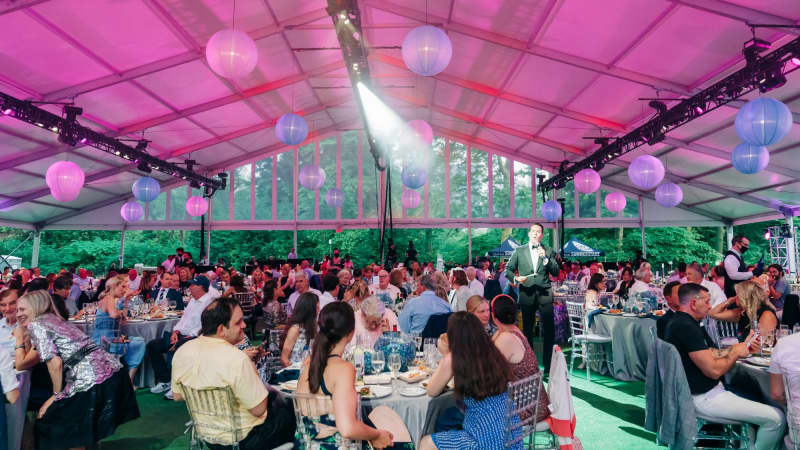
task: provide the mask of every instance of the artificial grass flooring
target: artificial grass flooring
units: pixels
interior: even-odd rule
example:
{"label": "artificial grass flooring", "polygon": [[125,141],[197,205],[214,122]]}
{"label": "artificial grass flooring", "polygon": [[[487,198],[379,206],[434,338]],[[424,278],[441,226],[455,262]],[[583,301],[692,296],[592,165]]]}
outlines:
{"label": "artificial grass flooring", "polygon": [[[570,378],[574,406],[577,419],[576,433],[586,450],[655,449],[655,434],[644,430],[645,403],[643,382],[624,382],[592,372],[590,383],[586,379],[586,372],[576,368]],[[151,394],[148,389],[140,389],[136,395],[142,417],[120,427],[114,435],[101,442],[100,448],[118,450],[187,449],[189,444],[188,434],[184,434],[185,424],[189,419],[184,403],[165,400],[162,395]],[[568,347],[564,347],[565,353],[569,362]],[[541,362],[541,351],[536,352]]]}

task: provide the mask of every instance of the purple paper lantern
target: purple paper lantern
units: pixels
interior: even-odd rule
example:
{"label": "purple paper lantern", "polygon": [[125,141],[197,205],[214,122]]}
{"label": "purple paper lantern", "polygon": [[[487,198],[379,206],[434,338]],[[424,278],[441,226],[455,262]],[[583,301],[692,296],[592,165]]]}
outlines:
{"label": "purple paper lantern", "polygon": [[658,186],[655,192],[655,200],[661,205],[665,207],[674,207],[681,203],[683,196],[682,189],[676,184],[669,182],[665,182]]}
{"label": "purple paper lantern", "polygon": [[626,206],[626,199],[625,195],[620,192],[612,192],[607,194],[604,200],[604,203],[607,209],[610,211],[618,213],[624,210]]}
{"label": "purple paper lantern", "polygon": [[120,212],[121,217],[127,222],[134,222],[138,221],[142,218],[144,214],[144,210],[141,204],[137,201],[129,201],[122,205]]}
{"label": "purple paper lantern", "polygon": [[159,196],[160,188],[158,181],[151,177],[147,176],[143,176],[134,183],[132,187],[132,193],[137,200],[145,202],[150,202],[154,200]]}
{"label": "purple paper lantern", "polygon": [[785,137],[791,129],[793,120],[792,113],[784,103],[771,98],[762,97],[747,102],[738,112],[735,119],[735,128],[738,135],[745,143],[756,146],[768,146],[776,143]]}
{"label": "purple paper lantern", "polygon": [[767,149],[763,146],[752,145],[745,143],[741,143],[735,147],[731,155],[731,161],[734,168],[744,174],[753,174],[761,171],[768,165],[770,157]]}
{"label": "purple paper lantern", "polygon": [[403,185],[410,189],[417,189],[423,187],[427,180],[427,169],[421,166],[414,164],[408,164],[403,167],[401,176]]}
{"label": "purple paper lantern", "polygon": [[342,206],[344,202],[344,195],[343,191],[337,188],[332,188],[327,191],[325,195],[325,200],[327,204],[331,207],[337,208]]}
{"label": "purple paper lantern", "polygon": [[219,75],[226,78],[240,78],[252,72],[258,61],[258,51],[255,42],[244,32],[232,29],[224,29],[215,33],[209,40],[206,47],[206,59],[212,70]]}
{"label": "purple paper lantern", "polygon": [[186,210],[189,215],[193,217],[198,217],[203,215],[207,212],[208,208],[208,203],[203,197],[199,196],[193,196],[189,197],[186,203]]}
{"label": "purple paper lantern", "polygon": [[301,116],[292,113],[288,113],[281,116],[277,122],[275,127],[276,135],[280,141],[287,145],[297,145],[303,142],[306,138],[308,134],[308,126],[306,120]]}
{"label": "purple paper lantern", "polygon": [[554,200],[550,200],[543,203],[541,207],[541,214],[543,218],[548,221],[554,221],[559,219],[562,214],[562,210],[561,206],[558,201]]}
{"label": "purple paper lantern", "polygon": [[426,121],[419,119],[415,120],[411,120],[408,124],[417,138],[428,146],[432,145],[433,137],[433,131],[430,125]]}
{"label": "purple paper lantern", "polygon": [[628,169],[628,175],[632,184],[640,189],[647,190],[651,189],[658,185],[663,180],[664,174],[664,166],[658,159],[650,155],[641,155],[633,160]]}
{"label": "purple paper lantern", "polygon": [[574,178],[574,183],[575,189],[582,193],[587,194],[593,193],[599,189],[601,182],[601,177],[596,171],[590,168],[579,170]]}
{"label": "purple paper lantern", "polygon": [[299,176],[300,184],[307,189],[312,190],[316,190],[320,188],[324,185],[326,177],[324,170],[316,165],[305,165],[300,169]]}
{"label": "purple paper lantern", "polygon": [[407,209],[415,209],[420,205],[421,199],[420,193],[414,190],[407,189],[403,191],[401,198],[402,206]]}
{"label": "purple paper lantern", "polygon": [[78,196],[85,180],[85,176],[83,171],[76,163],[69,161],[60,161],[51,165],[46,172],[46,182],[50,190],[51,194],[57,201],[64,202],[69,202],[75,200]]}
{"label": "purple paper lantern", "polygon": [[443,71],[449,63],[452,57],[452,45],[449,37],[439,28],[429,25],[422,25],[410,31],[404,39],[402,46],[402,57],[407,67],[414,73],[425,76],[433,76]]}

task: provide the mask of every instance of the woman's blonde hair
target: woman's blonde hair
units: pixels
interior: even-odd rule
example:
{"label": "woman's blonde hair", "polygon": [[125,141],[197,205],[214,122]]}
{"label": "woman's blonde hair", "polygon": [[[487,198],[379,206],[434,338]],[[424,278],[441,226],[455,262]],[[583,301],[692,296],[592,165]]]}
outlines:
{"label": "woman's blonde hair", "polygon": [[29,320],[33,320],[37,317],[49,313],[54,314],[62,320],[66,318],[60,316],[56,309],[51,296],[46,290],[37,290],[24,294],[18,301],[26,301],[30,307],[30,315]]}
{"label": "woman's blonde hair", "polygon": [[481,304],[485,302],[488,304],[488,300],[483,297],[479,295],[472,295],[467,299],[466,306],[466,311],[470,313],[474,313],[479,308]]}
{"label": "woman's blonde hair", "polygon": [[102,298],[111,295],[112,291],[118,287],[122,283],[128,280],[127,275],[120,274],[110,278],[106,282],[105,288],[99,298]]}
{"label": "woman's blonde hair", "polygon": [[370,296],[369,288],[366,282],[362,278],[354,283],[353,290],[354,288],[354,298],[360,302]]}
{"label": "woman's blonde hair", "polygon": [[747,280],[739,283],[735,285],[735,290],[739,300],[739,302],[751,323],[756,323],[758,320],[757,313],[759,308],[763,305],[767,304],[767,295],[758,283]]}

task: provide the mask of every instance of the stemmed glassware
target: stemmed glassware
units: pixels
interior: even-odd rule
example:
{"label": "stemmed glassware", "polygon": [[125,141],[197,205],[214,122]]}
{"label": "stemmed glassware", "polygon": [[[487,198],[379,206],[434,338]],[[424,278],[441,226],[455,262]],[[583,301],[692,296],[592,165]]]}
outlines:
{"label": "stemmed glassware", "polygon": [[385,364],[385,356],[383,351],[376,351],[372,356],[371,364],[373,369],[374,373],[379,374],[383,371]]}
{"label": "stemmed glassware", "polygon": [[389,356],[389,360],[388,364],[390,369],[392,373],[392,378],[396,378],[399,371],[402,365],[401,356],[396,353],[391,353]]}

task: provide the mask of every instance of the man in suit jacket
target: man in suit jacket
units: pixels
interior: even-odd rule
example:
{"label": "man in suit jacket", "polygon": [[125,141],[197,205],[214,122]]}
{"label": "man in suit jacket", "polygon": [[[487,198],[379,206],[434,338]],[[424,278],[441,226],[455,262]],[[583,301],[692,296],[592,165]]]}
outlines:
{"label": "man in suit jacket", "polygon": [[514,252],[505,269],[505,274],[507,278],[519,284],[519,298],[518,303],[522,312],[523,324],[523,333],[533,347],[533,329],[537,309],[542,322],[543,340],[543,361],[545,373],[549,372],[552,349],[554,344],[555,332],[553,303],[553,297],[549,275],[557,276],[559,272],[559,266],[554,257],[553,250],[542,245],[543,227],[540,223],[535,223],[530,226],[528,244],[518,247]]}
{"label": "man in suit jacket", "polygon": [[151,300],[155,302],[162,298],[166,299],[167,301],[174,300],[176,303],[176,310],[184,310],[184,304],[181,292],[176,288],[177,282],[177,275],[168,273],[165,273],[162,277],[161,287],[152,290],[150,296]]}

